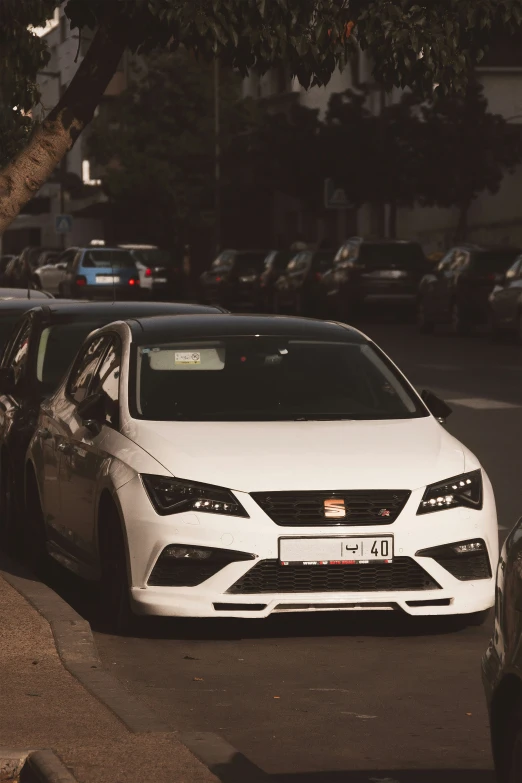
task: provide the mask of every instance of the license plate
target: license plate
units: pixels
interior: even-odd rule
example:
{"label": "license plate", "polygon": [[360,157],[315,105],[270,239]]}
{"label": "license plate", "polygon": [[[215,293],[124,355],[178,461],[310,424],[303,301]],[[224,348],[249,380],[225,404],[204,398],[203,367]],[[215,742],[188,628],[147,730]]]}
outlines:
{"label": "license plate", "polygon": [[279,560],[282,565],[349,565],[360,563],[380,562],[391,563],[393,559],[393,536],[365,536],[339,537],[317,538],[310,537],[296,538],[279,538]]}
{"label": "license plate", "polygon": [[96,283],[107,284],[112,284],[119,283],[120,281],[120,277],[116,276],[104,275],[97,275],[96,278]]}
{"label": "license plate", "polygon": [[167,278],[161,277],[155,277],[154,280],[154,282],[159,283],[168,283]]}

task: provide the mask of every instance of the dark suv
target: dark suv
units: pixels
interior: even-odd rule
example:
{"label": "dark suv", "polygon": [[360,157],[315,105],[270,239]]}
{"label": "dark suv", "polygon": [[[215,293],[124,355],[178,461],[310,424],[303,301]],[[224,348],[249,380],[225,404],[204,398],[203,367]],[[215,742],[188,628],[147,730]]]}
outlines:
{"label": "dark suv", "polygon": [[451,249],[438,264],[436,268],[425,275],[419,285],[417,304],[417,321],[419,330],[424,333],[429,333],[439,324],[449,324],[454,334],[464,334],[472,330],[476,326],[487,323],[489,311],[488,298],[497,281],[503,280],[507,271],[512,265],[520,253],[520,249],[508,247],[483,247],[472,245],[461,245]]}
{"label": "dark suv", "polygon": [[372,303],[383,303],[403,306],[415,304],[418,285],[429,265],[419,243],[400,240],[372,240],[355,237],[345,242],[337,252],[332,269],[323,276],[321,283],[322,306],[325,315],[342,319],[349,318],[360,311],[364,305]]}
{"label": "dark suv", "polygon": [[260,278],[264,268],[265,259],[267,255],[266,251],[253,251],[223,250],[214,261],[210,269],[202,274],[200,279],[202,298],[205,303],[214,304],[219,304],[227,308],[240,309],[257,309],[260,305]]}

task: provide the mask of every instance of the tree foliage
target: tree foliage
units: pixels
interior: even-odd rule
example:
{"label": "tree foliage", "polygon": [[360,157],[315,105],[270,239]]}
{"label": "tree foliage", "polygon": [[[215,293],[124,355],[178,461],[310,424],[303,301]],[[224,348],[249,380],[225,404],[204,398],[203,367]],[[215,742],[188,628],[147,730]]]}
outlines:
{"label": "tree foliage", "polygon": [[284,63],[303,86],[326,84],[336,67],[345,63],[356,43],[369,52],[375,64],[374,74],[386,86],[415,86],[428,95],[466,89],[472,66],[481,60],[493,30],[500,25],[510,28],[522,24],[522,0],[362,0],[63,0],[2,0],[0,7],[0,87],[2,104],[26,112],[37,98],[36,77],[49,58],[45,40],[30,33],[30,26],[42,25],[62,3],[73,27],[94,29],[95,33],[90,49],[60,101],[19,152],[16,160],[0,171],[0,231],[4,230],[28,199],[38,190],[90,120],[126,48],[141,53],[157,48],[173,52],[182,45],[204,59],[217,58],[243,75],[251,68],[263,73],[275,64]]}
{"label": "tree foliage", "polygon": [[[208,223],[214,205],[214,116],[213,67],[183,49],[173,53],[155,52],[139,60],[127,90],[112,103],[108,113],[101,112],[92,124],[89,139],[90,154],[97,163],[105,166],[104,188],[117,214],[123,217],[132,235],[118,239],[142,239],[168,247],[176,241],[185,242],[192,228]],[[246,128],[247,110],[238,99],[240,92],[239,76],[223,68],[220,75],[220,111],[222,136],[230,145]]]}

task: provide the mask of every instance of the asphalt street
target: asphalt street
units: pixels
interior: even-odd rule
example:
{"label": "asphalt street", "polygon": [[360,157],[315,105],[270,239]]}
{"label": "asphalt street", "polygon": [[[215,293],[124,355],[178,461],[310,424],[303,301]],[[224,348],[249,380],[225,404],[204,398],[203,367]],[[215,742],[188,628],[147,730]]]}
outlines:
{"label": "asphalt street", "polygon": [[[493,780],[486,713],[480,678],[480,660],[489,640],[492,617],[483,628],[455,628],[432,620],[412,621],[391,613],[369,613],[280,615],[265,621],[204,621],[150,620],[137,638],[119,638],[96,633],[96,642],[105,665],[133,691],[153,706],[174,730],[212,731],[221,735],[280,783],[483,783]],[[412,325],[380,322],[361,327],[379,343],[419,389],[428,388],[444,396],[455,410],[446,427],[478,454],[496,489],[501,539],[522,512],[520,481],[522,465],[522,348],[513,344],[493,345],[485,337],[453,338],[447,335],[419,336]]]}

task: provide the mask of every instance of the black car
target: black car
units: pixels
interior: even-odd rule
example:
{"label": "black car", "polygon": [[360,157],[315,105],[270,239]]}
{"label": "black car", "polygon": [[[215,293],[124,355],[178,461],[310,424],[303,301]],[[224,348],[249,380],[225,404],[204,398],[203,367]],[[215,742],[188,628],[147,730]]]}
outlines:
{"label": "black car", "polygon": [[453,334],[466,334],[478,326],[488,323],[489,309],[488,298],[497,281],[503,278],[520,253],[520,249],[508,247],[487,247],[472,245],[462,245],[453,248],[447,253],[434,270],[429,271],[420,282],[417,300],[417,322],[419,330],[423,333],[430,333],[438,324],[449,324]]}
{"label": "black car", "polygon": [[372,240],[354,237],[343,244],[337,252],[331,271],[323,276],[320,294],[325,315],[343,320],[351,318],[369,304],[382,304],[400,306],[414,306],[419,283],[428,268],[428,262],[421,247],[417,242],[398,240]]}
{"label": "black car", "polygon": [[43,292],[31,290],[29,299],[27,296],[27,292],[21,289],[10,289],[0,288],[0,355],[3,350],[7,341],[12,333],[14,327],[23,314],[46,301],[53,298]]}
{"label": "black car", "polygon": [[[21,288],[38,287],[39,283],[34,274],[35,270],[39,267],[41,259],[46,248],[29,246],[25,248],[19,256],[14,256],[6,267],[3,277],[3,285],[14,288]],[[54,252],[53,249],[46,249]]]}
{"label": "black car", "polygon": [[134,258],[140,275],[142,293],[154,299],[173,300],[183,300],[186,294],[185,277],[183,269],[181,253],[177,255],[171,251],[152,246],[144,246],[128,244],[120,244],[120,248],[129,250]]}
{"label": "black car", "polygon": [[17,257],[11,254],[7,254],[9,255],[4,255],[0,256],[0,285],[4,285],[4,281],[6,273],[7,268],[12,261]]}
{"label": "black car", "polygon": [[264,264],[264,269],[259,279],[260,293],[260,303],[261,309],[265,312],[273,312],[273,301],[275,289],[275,284],[286,268],[291,259],[295,256],[295,251],[285,250],[273,250],[266,256]]}
{"label": "black car", "polygon": [[55,301],[38,307],[32,302],[32,308],[15,327],[5,348],[0,363],[0,528],[5,537],[10,537],[16,527],[16,522],[23,519],[23,481],[15,481],[15,477],[23,476],[24,458],[36,424],[40,403],[55,390],[86,336],[95,329],[116,320],[157,315],[212,313],[220,312],[218,308],[176,303],[69,303]]}
{"label": "black car", "polygon": [[289,313],[297,315],[319,315],[320,285],[324,275],[332,268],[335,254],[335,250],[306,250],[298,253],[294,256],[274,285],[274,297],[273,310],[277,313]]}
{"label": "black car", "polygon": [[202,298],[204,302],[220,304],[228,309],[250,309],[259,307],[259,280],[264,268],[267,251],[254,251],[224,250],[214,261],[210,269],[201,275],[200,280]]}
{"label": "black car", "polygon": [[522,570],[522,517],[506,539],[501,552],[497,573],[495,616],[495,624],[493,636],[482,662],[483,681],[489,709],[492,746],[498,783],[520,783],[522,779]]}
{"label": "black car", "polygon": [[522,255],[520,255],[508,270],[505,276],[499,275],[495,282],[495,286],[489,296],[489,317],[491,333],[494,338],[506,333],[510,333],[516,336],[517,340],[522,344]]}

